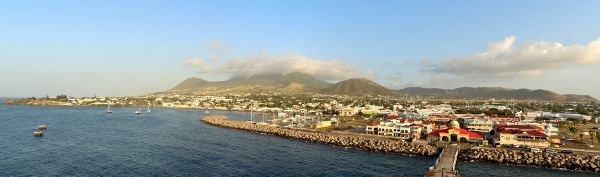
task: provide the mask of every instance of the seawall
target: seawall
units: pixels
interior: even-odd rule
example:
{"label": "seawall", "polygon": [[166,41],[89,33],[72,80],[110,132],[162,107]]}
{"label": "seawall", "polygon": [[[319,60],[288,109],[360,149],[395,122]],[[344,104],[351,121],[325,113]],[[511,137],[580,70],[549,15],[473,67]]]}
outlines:
{"label": "seawall", "polygon": [[202,118],[201,120],[209,124],[218,126],[256,132],[264,133],[289,138],[314,142],[354,148],[365,150],[397,153],[433,157],[437,152],[437,148],[429,145],[420,144],[416,144],[398,141],[384,140],[372,138],[367,138],[330,133],[322,133],[302,131],[269,126],[267,125],[253,124],[236,121],[227,120],[225,116],[213,115]]}
{"label": "seawall", "polygon": [[561,154],[559,153],[539,153],[517,150],[495,149],[485,149],[482,148],[478,149],[472,149],[461,152],[458,159],[460,160],[467,161],[486,162],[510,165],[519,165],[546,168],[554,168],[581,171],[585,171],[600,172],[600,156],[586,155]]}

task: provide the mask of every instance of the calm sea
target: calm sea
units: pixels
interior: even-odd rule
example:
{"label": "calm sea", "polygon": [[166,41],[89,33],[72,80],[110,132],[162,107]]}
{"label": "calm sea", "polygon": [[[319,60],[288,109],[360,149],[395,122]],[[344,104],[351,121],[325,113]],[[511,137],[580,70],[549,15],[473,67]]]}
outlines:
{"label": "calm sea", "polygon": [[[0,176],[423,176],[429,166],[433,165],[436,159],[365,151],[329,145],[313,143],[206,125],[197,119],[207,115],[204,111],[157,108],[148,113],[144,111],[141,115],[134,115],[136,108],[112,108],[113,114],[106,114],[104,107],[55,107],[6,105],[0,104]],[[596,176],[599,174],[535,168],[531,168],[480,163],[461,163],[457,167],[462,176]],[[249,113],[240,112],[210,111],[210,114],[221,114],[236,120],[248,120]],[[41,124],[46,124],[48,128],[42,137],[33,137],[33,131]]]}

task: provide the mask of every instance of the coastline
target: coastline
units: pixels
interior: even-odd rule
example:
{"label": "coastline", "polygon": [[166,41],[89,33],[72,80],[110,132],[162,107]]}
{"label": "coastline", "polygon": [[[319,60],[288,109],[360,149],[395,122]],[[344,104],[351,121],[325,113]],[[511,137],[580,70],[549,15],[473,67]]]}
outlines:
{"label": "coastline", "polygon": [[[392,140],[381,137],[366,137],[344,133],[300,130],[294,129],[286,129],[264,125],[252,124],[236,121],[227,120],[226,116],[216,115],[209,115],[199,120],[211,125],[242,130],[269,134],[289,138],[314,142],[354,148],[365,150],[406,154],[429,157],[435,157],[438,153],[437,148],[430,145],[416,144]],[[482,148],[474,148],[460,151],[458,159],[464,162],[477,162],[492,163],[504,165],[513,165],[538,168],[557,169],[596,173],[600,172],[600,156],[589,155],[556,154],[527,152],[516,150],[494,149]]]}
{"label": "coastline", "polygon": [[561,169],[585,172],[600,172],[600,156],[590,155],[578,155],[554,153],[538,153],[516,150],[498,149],[476,148],[474,149],[464,150],[459,153],[458,161],[459,160],[466,162],[481,162],[494,163],[506,165],[513,165],[531,167],[535,167],[553,169]]}
{"label": "coastline", "polygon": [[407,142],[384,140],[377,138],[368,138],[353,136],[343,135],[336,133],[324,133],[313,131],[303,131],[291,129],[287,129],[265,125],[245,123],[243,122],[226,120],[228,119],[224,116],[218,115],[212,115],[199,119],[207,124],[224,127],[274,135],[287,138],[314,142],[339,146],[357,148],[357,149],[381,152],[387,152],[421,156],[430,157],[434,157],[438,152],[437,148],[429,145],[407,143]]}

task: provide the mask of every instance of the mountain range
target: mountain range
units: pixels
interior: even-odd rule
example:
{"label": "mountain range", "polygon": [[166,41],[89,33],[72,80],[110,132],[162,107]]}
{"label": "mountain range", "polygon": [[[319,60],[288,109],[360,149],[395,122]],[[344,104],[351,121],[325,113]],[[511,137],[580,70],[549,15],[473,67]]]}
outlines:
{"label": "mountain range", "polygon": [[593,101],[598,102],[596,98],[586,95],[565,94],[565,95],[558,94],[548,90],[514,89],[498,87],[464,87],[452,89],[409,87],[398,90],[392,90],[385,87],[370,80],[362,78],[354,78],[334,83],[330,83],[316,79],[309,74],[298,72],[283,74],[268,74],[256,75],[248,77],[236,77],[223,81],[208,81],[198,78],[189,78],[180,83],[173,88],[164,92],[173,93],[204,94],[261,93],[267,92],[288,93],[314,93],[334,95],[363,96],[368,96],[387,95],[391,96],[398,95],[429,96],[463,98],[487,98],[504,99],[527,100],[564,101],[589,102]]}

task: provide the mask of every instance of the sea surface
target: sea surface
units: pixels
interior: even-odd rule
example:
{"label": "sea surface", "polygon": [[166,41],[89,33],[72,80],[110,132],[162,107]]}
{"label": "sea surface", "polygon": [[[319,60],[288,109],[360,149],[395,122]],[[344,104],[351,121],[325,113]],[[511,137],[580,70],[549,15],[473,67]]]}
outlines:
{"label": "sea surface", "polygon": [[[215,114],[225,115],[230,119],[243,121],[248,119],[250,114],[246,112],[220,111],[210,110],[209,114],[203,110],[156,108],[138,115],[133,114],[137,108],[125,108],[111,107],[113,114],[106,114],[106,107],[61,107],[8,105],[0,104],[0,176],[423,176],[429,166],[433,165],[436,159],[395,154],[365,151],[323,144],[295,140],[256,133],[211,126],[198,120],[204,116]],[[459,162],[457,168],[461,176],[545,176],[600,176],[599,174],[580,172],[479,163],[469,163]],[[33,137],[33,131],[41,124],[46,124],[48,128],[42,137]]]}

